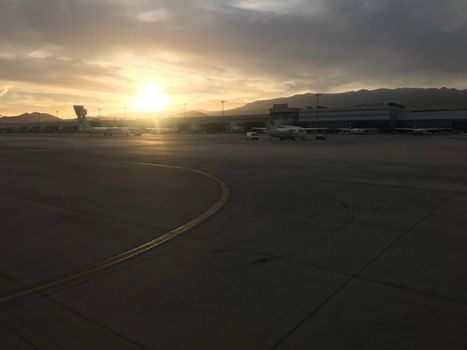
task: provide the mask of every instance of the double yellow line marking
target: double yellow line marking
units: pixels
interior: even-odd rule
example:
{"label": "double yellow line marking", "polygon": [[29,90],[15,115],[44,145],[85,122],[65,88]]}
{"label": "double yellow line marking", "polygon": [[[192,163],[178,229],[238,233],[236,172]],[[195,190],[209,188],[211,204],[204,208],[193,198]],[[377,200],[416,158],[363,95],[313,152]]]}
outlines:
{"label": "double yellow line marking", "polygon": [[37,292],[41,292],[49,288],[57,287],[65,283],[73,281],[125,261],[142,253],[159,246],[168,241],[193,228],[209,218],[222,208],[227,201],[230,195],[230,190],[227,184],[222,180],[208,173],[198,170],[177,166],[138,162],[125,162],[123,163],[143,166],[176,169],[201,175],[209,178],[217,183],[221,189],[221,195],[213,205],[204,212],[186,223],[167,232],[156,238],[131,249],[104,260],[77,270],[72,271],[59,276],[50,281],[40,282],[36,284],[0,298],[0,303],[10,301]]}

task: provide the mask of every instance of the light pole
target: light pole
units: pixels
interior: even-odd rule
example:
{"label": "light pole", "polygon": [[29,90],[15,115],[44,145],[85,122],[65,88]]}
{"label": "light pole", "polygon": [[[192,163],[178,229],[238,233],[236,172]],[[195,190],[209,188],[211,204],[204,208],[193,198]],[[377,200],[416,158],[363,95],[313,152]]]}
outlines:
{"label": "light pole", "polygon": [[222,118],[224,118],[224,104],[226,101],[225,100],[221,100],[222,110]]}
{"label": "light pole", "polygon": [[319,126],[319,97],[323,94],[319,93],[317,93],[315,94],[316,98],[316,124],[318,128]]}
{"label": "light pole", "polygon": [[[224,122],[224,103],[226,102],[225,100],[221,100],[222,110],[222,123],[225,123]],[[226,130],[226,126],[227,125],[223,124],[224,125],[224,133]]]}
{"label": "light pole", "polygon": [[188,133],[188,129],[189,129],[187,121],[187,103],[184,103],[184,124],[185,122],[183,129],[185,133]]}
{"label": "light pole", "polygon": [[59,123],[59,112],[57,109],[56,113],[57,123]]}

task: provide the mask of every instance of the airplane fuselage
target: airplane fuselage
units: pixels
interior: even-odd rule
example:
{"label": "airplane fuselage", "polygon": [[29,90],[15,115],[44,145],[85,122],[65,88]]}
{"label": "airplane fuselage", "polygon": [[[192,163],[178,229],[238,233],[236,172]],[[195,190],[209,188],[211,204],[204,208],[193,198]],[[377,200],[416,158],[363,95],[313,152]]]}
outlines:
{"label": "airplane fuselage", "polygon": [[128,128],[124,127],[87,127],[89,128],[84,128],[80,129],[80,131],[91,134],[95,134],[106,135],[111,136],[115,134],[125,135],[129,135],[131,132]]}
{"label": "airplane fuselage", "polygon": [[413,135],[419,135],[423,136],[432,135],[432,132],[428,131],[429,130],[419,129],[414,129],[413,131]]}
{"label": "airplane fuselage", "polygon": [[129,127],[130,132],[135,135],[138,136],[145,134],[154,135],[162,134],[175,133],[178,131],[175,127],[165,128],[154,128],[134,127]]}
{"label": "airplane fuselage", "polygon": [[265,129],[264,133],[272,137],[278,138],[282,140],[285,139],[289,139],[293,140],[298,139],[305,139],[306,135],[307,135],[306,131],[298,127],[280,127],[276,128]]}

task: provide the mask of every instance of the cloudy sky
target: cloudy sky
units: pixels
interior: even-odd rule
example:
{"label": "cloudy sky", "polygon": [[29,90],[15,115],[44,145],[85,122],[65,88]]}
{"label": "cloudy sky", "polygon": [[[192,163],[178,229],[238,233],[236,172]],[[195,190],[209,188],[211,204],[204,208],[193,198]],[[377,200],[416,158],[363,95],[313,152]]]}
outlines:
{"label": "cloudy sky", "polygon": [[367,88],[412,86],[467,88],[467,0],[176,0],[0,0],[0,115],[12,115],[28,111],[59,112],[62,117],[72,117],[71,104],[84,103],[93,115],[100,107],[103,114],[152,108],[181,111],[185,102],[189,109],[220,110],[220,100],[226,100],[226,108],[232,108],[257,99],[285,96],[305,92],[335,92]]}

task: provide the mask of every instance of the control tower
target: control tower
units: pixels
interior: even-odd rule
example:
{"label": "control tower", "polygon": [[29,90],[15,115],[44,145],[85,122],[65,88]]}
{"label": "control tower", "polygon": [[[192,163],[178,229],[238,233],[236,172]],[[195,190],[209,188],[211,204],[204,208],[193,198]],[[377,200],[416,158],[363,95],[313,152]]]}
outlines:
{"label": "control tower", "polygon": [[87,114],[87,110],[85,109],[83,105],[74,105],[73,107],[76,114],[78,118],[79,119],[83,119],[85,118]]}

